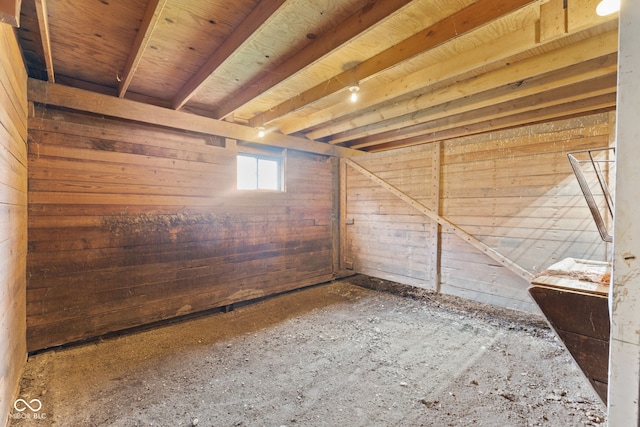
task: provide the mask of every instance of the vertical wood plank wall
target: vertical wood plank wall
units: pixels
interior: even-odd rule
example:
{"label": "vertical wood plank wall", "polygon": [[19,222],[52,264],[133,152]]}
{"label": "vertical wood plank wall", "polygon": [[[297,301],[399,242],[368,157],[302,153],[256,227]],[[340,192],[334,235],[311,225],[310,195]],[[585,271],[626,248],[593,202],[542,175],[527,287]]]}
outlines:
{"label": "vertical wood plank wall", "polygon": [[[358,172],[346,166],[346,219],[345,258],[348,264],[352,263],[354,271],[379,278],[436,290],[436,273],[432,267],[437,256],[432,243],[437,240],[436,226],[424,216]],[[435,144],[360,156],[352,160],[428,207],[437,209],[438,197],[438,175],[434,175],[434,162],[439,162],[439,153]]]}
{"label": "vertical wood plank wall", "polygon": [[0,23],[0,425],[5,425],[18,389],[18,383],[26,357],[25,326],[25,305],[27,234],[27,112],[26,86],[27,78],[21,55],[11,26]]}
{"label": "vertical wood plank wall", "polygon": [[27,343],[30,351],[156,321],[273,294],[332,279],[332,196],[333,180],[331,160],[325,157],[289,151],[286,161],[286,193],[238,192],[235,188],[236,149],[217,146],[210,137],[47,108],[38,107],[29,122],[29,237],[27,301]]}
{"label": "vertical wood plank wall", "polygon": [[[441,142],[439,189],[439,213],[481,241],[534,274],[566,257],[606,260],[608,246],[601,241],[566,156],[568,151],[609,146],[609,115],[605,113]],[[353,225],[347,225],[347,259],[353,258],[355,272],[436,290],[428,271],[432,258],[426,248],[437,246],[437,234],[429,232],[429,220],[351,169],[347,176],[347,220],[353,219]],[[506,307],[531,311],[537,310],[525,291],[529,283],[451,233],[443,232],[440,236],[440,288],[442,292]],[[354,160],[416,199],[424,198],[433,204],[427,192],[439,183],[427,170],[431,168],[435,144],[373,154]]]}

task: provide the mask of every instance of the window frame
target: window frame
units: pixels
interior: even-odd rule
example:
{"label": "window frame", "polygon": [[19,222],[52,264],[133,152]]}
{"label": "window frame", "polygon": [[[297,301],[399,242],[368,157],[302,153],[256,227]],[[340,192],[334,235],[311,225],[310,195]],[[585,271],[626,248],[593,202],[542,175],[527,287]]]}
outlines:
{"label": "window frame", "polygon": [[[256,192],[265,193],[282,193],[286,192],[285,178],[286,164],[286,149],[269,150],[267,149],[259,149],[247,147],[238,148],[236,155],[236,181],[235,190],[241,192],[248,192],[252,193]],[[278,170],[277,173],[277,189],[271,189],[259,188],[259,182],[255,181],[258,188],[252,189],[242,189],[238,188],[238,156],[253,158],[257,159],[257,165],[260,164],[259,160],[276,161]],[[256,174],[259,174],[259,168],[256,169]],[[259,178],[256,175],[256,180]]]}

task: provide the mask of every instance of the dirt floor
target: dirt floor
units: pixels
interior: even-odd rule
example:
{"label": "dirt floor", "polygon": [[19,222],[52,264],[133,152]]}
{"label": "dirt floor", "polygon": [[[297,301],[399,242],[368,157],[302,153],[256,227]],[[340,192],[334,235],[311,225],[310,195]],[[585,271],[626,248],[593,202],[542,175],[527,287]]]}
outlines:
{"label": "dirt floor", "polygon": [[86,344],[44,352],[29,358],[21,385],[20,398],[41,410],[34,412],[21,403],[9,416],[11,426],[310,426],[568,426],[600,425],[605,422],[604,407],[570,357],[540,317],[473,303],[360,276],[279,296],[226,313],[220,313]]}

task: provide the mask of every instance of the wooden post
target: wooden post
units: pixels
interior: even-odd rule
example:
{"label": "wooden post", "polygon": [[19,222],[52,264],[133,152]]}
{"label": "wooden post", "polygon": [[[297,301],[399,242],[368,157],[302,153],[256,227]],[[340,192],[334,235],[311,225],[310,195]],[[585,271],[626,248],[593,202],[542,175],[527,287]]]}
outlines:
{"label": "wooden post", "polygon": [[612,286],[610,290],[611,330],[609,372],[608,407],[608,422],[610,426],[639,426],[640,378],[640,199],[640,169],[638,165],[640,153],[640,125],[637,120],[640,109],[640,52],[637,48],[637,42],[640,38],[640,1],[622,1],[619,22],[619,51],[617,109],[616,189],[615,201]]}
{"label": "wooden post", "polygon": [[[431,255],[430,272],[432,289],[440,293],[440,259],[441,249],[440,226],[436,221],[432,221],[430,229],[432,235],[430,245]],[[432,152],[432,163],[431,167],[432,171],[432,182],[430,196],[432,209],[438,215],[440,215],[440,193],[441,171],[440,167],[441,155],[441,142],[436,142],[431,144]]]}

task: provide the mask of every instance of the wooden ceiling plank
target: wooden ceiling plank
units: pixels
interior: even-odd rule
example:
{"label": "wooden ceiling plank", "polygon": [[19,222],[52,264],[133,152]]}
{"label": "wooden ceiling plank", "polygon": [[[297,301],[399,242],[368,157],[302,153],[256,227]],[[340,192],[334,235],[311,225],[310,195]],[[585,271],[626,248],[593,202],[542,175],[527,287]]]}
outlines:
{"label": "wooden ceiling plank", "polygon": [[149,42],[163,10],[168,0],[149,0],[144,16],[129,54],[118,88],[118,96],[123,99],[144,54],[144,52]]}
{"label": "wooden ceiling plank", "polygon": [[5,23],[10,25],[14,27],[20,27],[20,18],[21,0],[0,0],[0,23]]}
{"label": "wooden ceiling plank", "polygon": [[580,81],[570,85],[545,91],[538,92],[528,96],[489,105],[482,108],[473,109],[463,112],[455,113],[439,119],[393,131],[387,132],[370,137],[357,140],[355,144],[350,144],[349,147],[360,149],[399,140],[416,137],[423,135],[445,131],[451,129],[499,119],[534,110],[538,111],[547,108],[562,104],[570,104],[574,102],[609,94],[615,94],[617,79],[615,66],[609,74],[602,77]]}
{"label": "wooden ceiling plank", "polygon": [[591,98],[571,102],[567,104],[561,104],[554,106],[525,112],[498,119],[490,120],[460,127],[453,128],[439,132],[427,134],[420,136],[373,146],[366,152],[375,152],[440,141],[520,126],[563,119],[582,115],[615,110],[616,103],[616,93],[610,93]]}
{"label": "wooden ceiling plank", "polygon": [[[373,0],[330,31],[317,38],[305,48],[287,60],[256,82],[250,83],[232,96],[218,109],[217,117],[225,117],[256,97],[272,88],[301,70],[339,48],[350,40],[408,4],[413,0]],[[260,127],[266,123],[253,124]]]}
{"label": "wooden ceiling plank", "polygon": [[258,116],[249,121],[253,125],[257,123],[267,123],[336,92],[346,89],[348,85],[364,80],[399,63],[407,60],[421,53],[487,24],[532,2],[532,0],[479,0],[429,27],[421,31],[350,69],[312,88]]}
{"label": "wooden ceiling plank", "polygon": [[536,78],[517,82],[465,98],[457,99],[445,103],[432,106],[423,110],[412,113],[410,118],[402,116],[386,121],[374,123],[361,128],[356,128],[337,135],[328,142],[333,144],[342,143],[370,136],[393,132],[395,130],[436,120],[449,116],[466,112],[505,102],[515,102],[518,98],[575,84],[584,81],[596,79],[616,71],[617,67],[617,54],[609,54],[609,55]]}
{"label": "wooden ceiling plank", "polygon": [[[387,106],[362,114],[357,117],[324,127],[307,135],[311,140],[335,134],[383,120],[387,120],[457,99],[461,97],[468,96],[509,84],[514,83],[547,73],[553,72],[579,63],[617,52],[617,30],[571,44],[565,46],[532,58],[526,59],[507,66],[458,83],[454,86],[418,96],[407,101]],[[290,133],[297,130],[303,123],[298,123],[292,126],[286,126],[281,129],[284,133]]]}
{"label": "wooden ceiling plank", "polygon": [[[210,75],[254,33],[270,19],[282,5],[287,0],[262,0],[242,22],[238,26],[234,32],[224,41],[198,70],[177,93],[173,99],[172,104],[173,108],[177,110],[184,106],[197,91],[201,87],[205,84]],[[217,116],[221,118],[224,116]]]}
{"label": "wooden ceiling plank", "polygon": [[55,82],[55,78],[49,28],[47,5],[46,0],[35,0],[36,13],[38,21],[39,28],[44,57],[48,80],[49,82],[53,83]]}
{"label": "wooden ceiling plank", "polygon": [[273,133],[268,133],[262,138],[258,137],[255,128],[204,117],[129,100],[91,92],[75,88],[49,83],[34,79],[28,79],[28,99],[33,102],[49,105],[53,105],[96,114],[130,120],[155,125],[219,136],[265,145],[274,146],[330,156],[343,157],[358,155],[363,153],[355,150],[333,146],[315,141]]}

